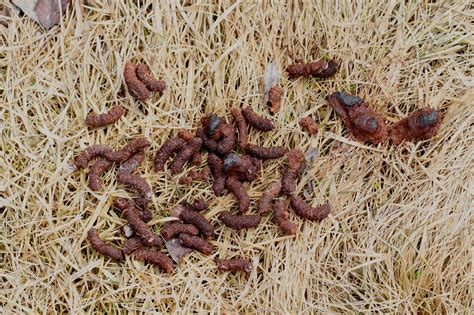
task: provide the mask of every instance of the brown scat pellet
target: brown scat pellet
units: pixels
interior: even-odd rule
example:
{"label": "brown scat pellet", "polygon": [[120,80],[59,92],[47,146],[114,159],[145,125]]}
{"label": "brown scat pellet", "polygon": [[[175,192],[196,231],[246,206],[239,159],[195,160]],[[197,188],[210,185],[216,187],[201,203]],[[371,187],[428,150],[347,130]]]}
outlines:
{"label": "brown scat pellet", "polygon": [[179,239],[182,246],[196,250],[200,252],[205,255],[209,255],[213,253],[213,249],[211,244],[206,240],[198,236],[194,236],[183,233],[179,235]]}
{"label": "brown scat pellet", "polygon": [[238,143],[240,148],[245,149],[246,146],[248,142],[248,128],[247,123],[244,116],[243,115],[241,110],[236,108],[231,108],[231,113],[237,126],[238,134]]}
{"label": "brown scat pellet", "polygon": [[274,203],[273,210],[274,208],[274,220],[276,224],[280,229],[281,231],[287,235],[296,235],[297,229],[298,229],[297,225],[290,220],[288,211],[286,209],[286,203],[285,201],[281,199],[277,199]]}
{"label": "brown scat pellet", "polygon": [[194,181],[207,181],[211,176],[211,172],[209,166],[205,166],[201,171],[193,170],[191,170],[186,174],[179,178],[178,183],[182,185],[189,185]]}
{"label": "brown scat pellet", "polygon": [[290,198],[292,207],[297,215],[303,218],[313,221],[321,221],[329,215],[331,208],[330,204],[325,204],[314,208],[305,203],[299,196],[293,195]]}
{"label": "brown scat pellet", "polygon": [[289,77],[294,78],[303,76],[304,77],[310,76],[321,77],[321,75],[325,75],[325,77],[333,71],[334,64],[331,64],[331,69],[328,70],[330,64],[324,60],[318,60],[307,63],[297,63],[290,65],[286,68],[287,74],[288,72]]}
{"label": "brown scat pellet", "polygon": [[209,239],[213,237],[214,235],[214,228],[213,226],[203,215],[196,211],[189,210],[185,208],[184,207],[179,215],[179,218],[184,222],[192,224],[198,228],[205,237]]}
{"label": "brown scat pellet", "polygon": [[215,259],[215,262],[219,271],[243,271],[249,274],[252,270],[252,265],[251,261],[242,258],[236,257],[237,258],[225,259]]}
{"label": "brown scat pellet", "polygon": [[132,173],[136,171],[141,163],[143,162],[145,155],[145,153],[144,148],[141,148],[129,158],[122,163],[119,168],[119,171],[122,171],[126,173]]}
{"label": "brown scat pellet", "polygon": [[194,153],[191,159],[190,164],[194,166],[199,165],[201,164],[203,160],[201,152],[200,153],[199,151]]}
{"label": "brown scat pellet", "polygon": [[315,76],[321,78],[328,78],[334,76],[338,70],[340,65],[339,66],[339,62],[334,59],[327,61],[327,66],[325,69],[318,73],[313,76]]}
{"label": "brown scat pellet", "polygon": [[196,132],[196,136],[202,139],[202,143],[204,148],[210,152],[215,152],[217,149],[217,145],[218,145],[217,141],[213,140],[206,134],[205,129],[206,128],[201,127],[199,128],[198,128]]}
{"label": "brown scat pellet", "polygon": [[280,192],[281,188],[281,183],[279,182],[272,182],[263,193],[258,203],[258,213],[259,215],[263,215],[269,212],[271,207],[271,204],[272,200],[278,196]]}
{"label": "brown scat pellet", "polygon": [[281,99],[284,91],[282,90],[284,89],[279,86],[275,86],[271,87],[268,94],[267,105],[268,106],[271,113],[276,113],[280,111],[281,103]]}
{"label": "brown scat pellet", "polygon": [[175,236],[184,233],[191,235],[195,235],[195,236],[199,234],[199,229],[193,225],[191,224],[185,224],[177,222],[166,225],[162,228],[161,233],[161,234],[165,240],[169,240]]}
{"label": "brown scat pellet", "polygon": [[300,150],[293,149],[289,152],[287,156],[288,156],[288,161],[282,175],[281,184],[282,189],[281,190],[283,194],[290,195],[293,193],[296,187],[296,181],[298,177],[298,173],[304,161],[304,153]]}
{"label": "brown scat pellet", "polygon": [[142,242],[141,238],[137,236],[135,236],[126,240],[123,245],[122,248],[123,253],[128,254],[138,249],[143,247],[144,245]]}
{"label": "brown scat pellet", "polygon": [[364,100],[357,96],[348,94],[344,92],[336,92],[326,97],[327,102],[329,103],[340,117],[349,131],[358,141],[374,143],[374,144],[382,142],[386,140],[388,136],[388,131],[381,115],[376,112],[367,106]]}
{"label": "brown scat pellet", "polygon": [[226,226],[236,230],[244,229],[253,228],[259,225],[261,218],[259,215],[235,215],[228,211],[224,211],[219,214],[219,218]]}
{"label": "brown scat pellet", "polygon": [[258,171],[260,170],[260,166],[262,166],[257,163],[257,159],[248,155],[240,156],[231,152],[224,160],[224,171],[227,176],[237,177],[236,178],[241,181],[251,181],[255,180],[258,176]]}
{"label": "brown scat pellet", "polygon": [[141,220],[145,222],[149,222],[153,218],[153,214],[149,211],[145,209],[139,210],[136,206],[140,208],[138,204],[137,206],[137,200],[141,198],[139,198],[134,201],[119,197],[114,197],[113,201],[114,207],[118,209],[123,212],[126,209],[132,207],[136,208],[136,210]]}
{"label": "brown scat pellet", "polygon": [[138,210],[133,207],[129,207],[122,211],[125,218],[137,235],[141,237],[145,244],[150,245],[154,245],[156,241],[155,233],[153,233],[148,225],[143,221],[141,219],[138,214]]}
{"label": "brown scat pellet", "polygon": [[300,126],[304,129],[311,135],[313,135],[317,133],[318,131],[318,126],[313,118],[309,116],[302,118],[299,122]]}
{"label": "brown scat pellet", "polygon": [[175,174],[181,171],[185,163],[189,161],[192,157],[195,152],[199,152],[201,148],[202,144],[202,139],[197,137],[195,137],[186,144],[177,154],[170,167],[172,174]]}
{"label": "brown scat pellet", "polygon": [[213,153],[209,153],[208,158],[208,164],[211,170],[212,175],[214,179],[214,182],[212,188],[215,194],[215,195],[219,196],[223,194],[225,187],[226,176],[225,175],[223,170],[224,164],[223,160],[215,154]]}
{"label": "brown scat pellet", "polygon": [[195,137],[193,134],[193,133],[186,129],[182,129],[178,131],[178,137],[179,137],[185,141],[188,142]]}
{"label": "brown scat pellet", "polygon": [[130,93],[141,101],[145,101],[151,97],[151,92],[146,86],[143,82],[138,79],[136,71],[136,66],[131,63],[126,63],[124,69],[124,79]]}
{"label": "brown scat pellet", "polygon": [[263,160],[274,159],[276,159],[280,158],[284,156],[286,152],[286,148],[282,146],[266,147],[264,147],[249,143],[247,146],[246,151],[249,155],[256,157]]}
{"label": "brown scat pellet", "polygon": [[436,135],[440,126],[440,115],[437,110],[430,108],[422,108],[414,112],[407,117],[392,125],[389,129],[389,136],[391,141],[396,144],[400,144],[404,141],[410,141],[425,140],[431,138]]}
{"label": "brown scat pellet", "polygon": [[133,256],[137,259],[157,266],[162,269],[168,273],[172,273],[174,268],[172,259],[165,254],[155,250],[141,248],[134,251]]}
{"label": "brown scat pellet", "polygon": [[86,117],[85,121],[88,126],[95,127],[100,127],[112,124],[120,119],[120,118],[124,113],[124,107],[120,105],[115,105],[105,113],[99,114],[93,112],[88,114]]}
{"label": "brown scat pellet", "polygon": [[206,134],[210,136],[212,136],[222,121],[220,117],[213,113],[209,114],[210,115],[205,116],[201,119],[201,123],[203,127]]}
{"label": "brown scat pellet", "polygon": [[148,184],[143,178],[136,174],[132,174],[123,172],[124,171],[119,171],[117,174],[117,179],[118,183],[129,186],[140,192],[141,196],[142,196],[148,199],[148,200],[151,199],[152,194],[152,190],[150,186]]}
{"label": "brown scat pellet", "polygon": [[88,231],[87,236],[87,238],[91,244],[91,245],[95,250],[101,254],[111,258],[117,261],[121,261],[124,257],[123,253],[121,249],[105,242],[101,239],[96,229],[92,228]]}
{"label": "brown scat pellet", "polygon": [[239,209],[240,213],[243,213],[247,212],[250,206],[250,199],[248,195],[247,191],[244,185],[234,177],[229,177],[226,181],[226,188],[235,195],[238,200],[239,204]]}
{"label": "brown scat pellet", "polygon": [[110,160],[110,161],[119,162],[123,162],[129,159],[132,155],[150,145],[150,142],[145,138],[141,137],[130,140],[122,149],[120,149],[106,154],[106,158]]}
{"label": "brown scat pellet", "polygon": [[109,169],[112,164],[113,163],[105,159],[98,159],[90,166],[88,175],[89,185],[90,189],[93,191],[98,191],[100,190],[102,186],[102,182],[101,177],[103,173]]}
{"label": "brown scat pellet", "polygon": [[251,107],[249,106],[246,107],[242,109],[242,113],[244,116],[248,124],[260,131],[266,132],[270,131],[274,129],[274,122],[269,119],[263,117],[255,113]]}
{"label": "brown scat pellet", "polygon": [[97,144],[89,146],[85,149],[76,157],[74,161],[74,165],[79,169],[84,168],[88,165],[88,162],[94,158],[99,156],[102,157],[106,157],[106,155],[110,154],[113,150],[111,146],[104,144]]}
{"label": "brown scat pellet", "polygon": [[150,75],[148,66],[145,64],[141,63],[136,66],[136,74],[138,79],[143,82],[149,91],[156,92],[161,92],[165,90],[166,88],[166,82],[162,80],[157,80]]}
{"label": "brown scat pellet", "polygon": [[163,170],[165,164],[168,159],[174,152],[182,149],[186,145],[186,141],[177,136],[170,139],[166,140],[156,154],[154,160],[154,164],[155,172],[159,172]]}
{"label": "brown scat pellet", "polygon": [[217,142],[216,152],[222,155],[226,155],[229,154],[236,145],[237,142],[235,130],[233,126],[229,124],[225,123],[221,123],[221,124],[215,133],[216,134],[218,134],[218,131],[221,136],[221,140]]}
{"label": "brown scat pellet", "polygon": [[192,204],[193,210],[200,212],[201,212],[208,209],[209,207],[209,202],[202,198],[197,198]]}

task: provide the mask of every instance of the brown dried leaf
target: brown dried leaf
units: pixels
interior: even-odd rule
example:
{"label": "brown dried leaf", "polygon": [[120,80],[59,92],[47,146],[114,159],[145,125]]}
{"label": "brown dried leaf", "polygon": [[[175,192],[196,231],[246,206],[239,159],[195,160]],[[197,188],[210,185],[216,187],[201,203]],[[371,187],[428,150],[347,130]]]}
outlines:
{"label": "brown dried leaf", "polygon": [[63,13],[70,2],[70,0],[13,0],[13,3],[18,7],[30,18],[34,20],[44,27],[47,30],[52,29],[51,28],[59,23],[61,14],[61,9]]}
{"label": "brown dried leaf", "polygon": [[179,240],[179,238],[175,237],[165,242],[165,245],[167,249],[169,254],[175,263],[180,264],[183,257],[193,251],[192,249],[182,246]]}

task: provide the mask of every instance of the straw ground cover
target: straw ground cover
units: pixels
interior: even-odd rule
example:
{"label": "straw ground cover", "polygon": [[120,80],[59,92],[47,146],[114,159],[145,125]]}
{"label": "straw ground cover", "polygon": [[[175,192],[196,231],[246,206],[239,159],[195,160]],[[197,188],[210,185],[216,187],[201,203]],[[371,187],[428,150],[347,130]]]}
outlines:
{"label": "straw ground cover", "polygon": [[[138,311],[291,312],[468,312],[472,293],[472,192],[473,114],[472,91],[473,45],[472,9],[467,1],[375,1],[251,2],[189,3],[149,1],[108,1],[74,3],[59,26],[47,33],[25,17],[12,17],[7,28],[1,28],[0,67],[1,134],[0,177],[0,307],[2,312],[79,312]],[[313,79],[281,80],[285,93],[281,111],[273,117],[278,128],[268,136],[251,130],[250,138],[254,143],[320,150],[317,158],[296,189],[301,194],[312,180],[315,190],[307,195],[313,205],[330,202],[334,209],[330,217],[319,225],[294,218],[301,230],[295,238],[283,237],[267,217],[255,230],[235,232],[221,226],[216,218],[219,211],[237,207],[231,195],[215,199],[206,183],[183,189],[169,173],[157,175],[152,172],[152,154],[178,128],[196,126],[202,114],[212,111],[224,116],[231,106],[249,105],[263,114],[261,78],[266,64],[274,58],[281,67],[298,58],[309,60],[323,56],[340,58],[342,66],[335,78],[322,81]],[[109,143],[117,147],[141,134],[154,142],[139,172],[156,190],[152,201],[156,224],[164,221],[171,204],[200,195],[214,201],[206,214],[218,226],[215,256],[189,255],[173,275],[167,275],[128,257],[125,263],[112,263],[92,250],[86,240],[86,230],[96,226],[107,241],[121,243],[123,219],[111,208],[111,197],[128,195],[116,182],[114,170],[107,172],[103,189],[95,194],[88,189],[86,171],[70,173],[67,162],[88,144]],[[337,90],[351,91],[364,97],[391,123],[426,105],[442,110],[443,120],[439,135],[430,141],[370,147],[354,141],[324,100],[324,96]],[[145,105],[134,100],[122,90],[123,68],[125,61],[148,61],[153,74],[166,80],[169,88],[162,98],[155,97]],[[122,104],[128,111],[116,125],[94,130],[85,127],[84,120],[89,110],[103,111],[115,104]],[[253,259],[254,269],[249,276],[217,273],[213,259],[237,254]],[[279,178],[283,161],[266,162],[260,178],[250,186],[249,192],[254,203],[268,184]],[[297,124],[300,117],[312,114],[322,127],[315,137],[308,137]]]}

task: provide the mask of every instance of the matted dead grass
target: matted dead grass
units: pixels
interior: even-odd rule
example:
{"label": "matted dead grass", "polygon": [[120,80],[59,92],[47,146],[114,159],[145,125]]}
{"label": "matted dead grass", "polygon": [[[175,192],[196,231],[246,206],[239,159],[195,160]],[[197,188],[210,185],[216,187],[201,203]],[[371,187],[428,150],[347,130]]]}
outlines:
{"label": "matted dead grass", "polygon": [[[3,312],[98,312],[131,311],[186,312],[193,311],[232,312],[312,313],[317,312],[468,313],[471,306],[472,286],[473,102],[473,12],[468,1],[355,1],[269,2],[219,1],[221,5],[150,1],[138,7],[134,1],[86,1],[82,12],[78,1],[68,12],[61,25],[45,34],[33,21],[15,16],[1,32],[0,63],[1,83],[0,230],[0,308]],[[298,58],[309,60],[323,56],[337,56],[342,62],[341,71],[332,79],[321,81],[314,79],[282,80],[285,94],[281,112],[273,117],[278,129],[269,136],[252,131],[249,139],[260,144],[319,149],[319,157],[297,187],[300,194],[311,179],[316,183],[311,203],[331,202],[335,211],[319,225],[294,218],[301,227],[296,238],[282,237],[268,218],[255,230],[236,232],[220,226],[215,214],[236,205],[231,195],[215,199],[205,183],[189,188],[178,187],[175,176],[152,173],[151,160],[153,153],[176,128],[195,127],[203,114],[214,110],[223,116],[231,106],[250,104],[260,113],[268,113],[262,104],[261,80],[266,64],[274,58],[281,67]],[[189,255],[173,275],[166,275],[129,257],[123,264],[112,263],[92,250],[86,240],[86,231],[95,225],[107,241],[121,243],[123,220],[111,208],[111,196],[127,194],[115,181],[115,171],[108,171],[103,191],[94,194],[87,187],[86,172],[67,173],[67,162],[88,144],[107,143],[117,146],[140,134],[154,142],[140,171],[156,191],[153,201],[157,224],[163,221],[171,204],[195,196],[204,196],[214,201],[206,214],[217,226],[216,254],[207,258],[199,254]],[[424,105],[442,109],[444,119],[437,138],[417,144],[366,146],[353,140],[324,99],[326,94],[342,89],[360,94],[392,123]],[[162,98],[156,97],[144,106],[122,92],[122,72],[126,60],[148,62],[154,74],[165,78],[170,86]],[[84,117],[91,110],[102,111],[119,102],[127,108],[126,116],[113,126],[94,130],[84,127]],[[251,258],[256,266],[249,276],[217,273],[212,259],[236,254]],[[283,161],[266,162],[260,180],[251,184],[250,195],[255,202],[267,184],[279,178]],[[298,126],[297,119],[312,113],[323,127],[315,137],[309,138]]]}

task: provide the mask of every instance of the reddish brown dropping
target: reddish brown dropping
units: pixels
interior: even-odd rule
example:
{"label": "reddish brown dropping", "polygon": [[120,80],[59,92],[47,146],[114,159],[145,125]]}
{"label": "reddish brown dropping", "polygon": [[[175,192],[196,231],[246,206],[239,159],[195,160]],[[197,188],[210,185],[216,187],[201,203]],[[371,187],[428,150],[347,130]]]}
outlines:
{"label": "reddish brown dropping", "polygon": [[124,113],[124,107],[120,105],[115,105],[117,106],[114,106],[106,112],[101,114],[94,113],[92,112],[87,115],[85,120],[86,124],[92,127],[98,127],[105,126],[111,124],[112,124],[120,119],[120,118]]}
{"label": "reddish brown dropping", "polygon": [[228,211],[224,211],[219,214],[219,219],[227,226],[233,229],[237,230],[244,229],[253,228],[259,225],[261,218],[259,215],[235,215]]}
{"label": "reddish brown dropping", "polygon": [[145,64],[141,63],[136,66],[136,73],[137,77],[146,87],[149,91],[154,92],[161,92],[165,90],[166,88],[166,82],[161,80],[157,80],[150,75],[148,66]]}
{"label": "reddish brown dropping", "polygon": [[179,137],[185,141],[188,142],[195,137],[194,136],[189,130],[185,129],[180,129],[178,133],[178,137]]}
{"label": "reddish brown dropping", "polygon": [[145,222],[141,220],[138,211],[135,207],[129,207],[122,211],[124,216],[128,223],[138,236],[143,240],[144,244],[149,245],[162,246],[162,242],[160,238],[155,234]]}
{"label": "reddish brown dropping", "polygon": [[283,146],[265,147],[264,147],[249,143],[247,146],[246,151],[250,156],[256,157],[263,160],[273,159],[277,159],[282,157],[286,154],[286,150]]}
{"label": "reddish brown dropping", "polygon": [[192,157],[190,164],[194,166],[199,165],[201,164],[203,159],[201,153],[202,152],[195,152]]}
{"label": "reddish brown dropping", "polygon": [[151,199],[152,194],[152,190],[151,188],[145,180],[139,176],[140,175],[127,173],[120,171],[117,174],[117,179],[118,183],[129,186],[138,191],[141,195],[147,199]]}
{"label": "reddish brown dropping", "polygon": [[247,191],[244,185],[234,177],[229,177],[226,181],[226,188],[235,195],[239,202],[239,209],[240,213],[244,213],[248,211],[250,204],[250,199],[247,193]]}
{"label": "reddish brown dropping", "polygon": [[111,258],[117,261],[121,261],[124,257],[123,253],[121,249],[105,242],[101,239],[96,229],[92,228],[87,232],[87,237],[92,246],[95,250],[101,254]]}
{"label": "reddish brown dropping", "polygon": [[213,140],[206,134],[205,129],[206,128],[200,127],[202,128],[198,128],[196,132],[196,136],[202,139],[202,143],[204,148],[210,152],[215,152],[217,149],[217,141]]}
{"label": "reddish brown dropping", "polygon": [[212,187],[215,194],[215,195],[219,196],[223,194],[225,186],[226,177],[224,173],[223,166],[224,168],[224,163],[221,158],[220,158],[216,155],[213,153],[209,153],[208,158],[208,164],[211,170],[214,180],[213,186]]}
{"label": "reddish brown dropping", "polygon": [[309,116],[302,118],[299,122],[300,126],[304,129],[311,135],[313,135],[317,133],[318,131],[318,126],[315,121],[311,116]]}
{"label": "reddish brown dropping", "polygon": [[213,237],[214,235],[214,228],[212,225],[203,215],[196,211],[193,211],[185,208],[180,210],[179,217],[183,222],[189,223],[197,227],[205,237],[209,239]]}
{"label": "reddish brown dropping", "polygon": [[174,223],[167,224],[162,228],[161,233],[161,234],[165,240],[169,240],[178,235],[182,233],[185,233],[191,235],[195,235],[195,236],[199,234],[199,229],[193,225],[191,224],[185,224],[178,222],[172,222]]}
{"label": "reddish brown dropping", "polygon": [[292,207],[297,215],[303,218],[313,221],[321,221],[329,215],[331,208],[330,204],[325,204],[314,208],[305,203],[300,197],[296,195],[292,195],[290,198]]}
{"label": "reddish brown dropping", "polygon": [[281,188],[281,183],[279,182],[272,182],[268,187],[263,193],[258,203],[258,213],[259,215],[263,215],[269,212],[271,207],[271,203],[273,199],[277,197],[279,195]]}
{"label": "reddish brown dropping", "polygon": [[224,160],[224,171],[227,176],[237,177],[236,178],[241,181],[253,181],[258,177],[258,173],[261,167],[257,159],[247,155],[240,156],[231,152]]}
{"label": "reddish brown dropping", "polygon": [[288,211],[286,209],[286,203],[285,201],[281,199],[277,199],[274,203],[274,220],[276,224],[280,229],[282,232],[288,235],[296,235],[297,229],[297,225],[290,220]]}
{"label": "reddish brown dropping", "polygon": [[97,145],[92,145],[83,150],[76,158],[74,161],[74,165],[79,169],[84,168],[88,165],[88,162],[96,157],[105,157],[113,151],[112,147],[108,145],[104,144],[95,144]]}
{"label": "reddish brown dropping", "polygon": [[144,245],[142,242],[141,238],[137,236],[133,236],[133,237],[127,239],[124,243],[122,247],[122,249],[123,253],[128,254],[138,249],[143,247]]}
{"label": "reddish brown dropping", "polygon": [[281,87],[276,85],[276,86],[271,87],[268,94],[267,105],[268,106],[271,113],[276,113],[280,111],[281,103],[281,99],[284,91]]}
{"label": "reddish brown dropping", "polygon": [[160,252],[155,250],[142,248],[135,250],[133,254],[135,258],[157,266],[162,269],[168,273],[172,273],[174,268],[172,259]]}
{"label": "reddish brown dropping", "polygon": [[212,254],[213,250],[212,245],[206,240],[200,237],[186,234],[185,235],[184,233],[179,235],[179,239],[182,246],[186,247],[191,248],[200,252],[205,255],[209,255]]}
{"label": "reddish brown dropping", "polygon": [[274,122],[269,119],[263,117],[255,113],[251,107],[249,106],[248,106],[243,109],[242,108],[242,113],[244,116],[248,124],[261,131],[266,132],[270,131],[274,129]]}
{"label": "reddish brown dropping", "polygon": [[282,192],[287,195],[291,195],[294,191],[296,187],[296,181],[298,177],[298,173],[300,169],[304,163],[304,154],[301,150],[297,150],[293,149],[288,154],[288,162],[283,172],[281,182]]}
{"label": "reddish brown dropping", "polygon": [[194,211],[202,212],[203,211],[208,209],[209,207],[209,202],[202,198],[199,198],[195,200],[191,205]]}
{"label": "reddish brown dropping", "polygon": [[120,165],[119,170],[120,171],[127,173],[132,173],[136,171],[144,159],[145,155],[145,153],[144,148],[141,148],[129,158]]}
{"label": "reddish brown dropping", "polygon": [[175,174],[181,171],[185,163],[189,161],[192,157],[194,153],[198,152],[201,148],[202,144],[202,139],[197,137],[195,137],[186,144],[178,153],[175,158],[170,167],[172,174]]}
{"label": "reddish brown dropping", "polygon": [[348,94],[344,92],[337,92],[326,97],[328,102],[342,119],[345,125],[356,139],[363,142],[379,143],[386,140],[388,135],[388,131],[382,118],[379,114],[372,109],[368,107],[363,99],[357,96]]}
{"label": "reddish brown dropping", "polygon": [[133,155],[139,151],[150,145],[150,143],[146,138],[141,137],[130,140],[122,149],[106,153],[106,158],[111,161],[118,162],[123,162],[129,159]]}
{"label": "reddish brown dropping", "polygon": [[225,123],[221,123],[214,134],[219,136],[217,137],[221,139],[217,142],[216,152],[222,155],[226,155],[229,154],[236,145],[237,141],[236,135],[234,127],[230,124]]}
{"label": "reddish brown dropping", "polygon": [[151,92],[146,86],[143,82],[138,79],[136,71],[136,65],[130,63],[126,63],[124,69],[124,79],[130,93],[141,101],[145,101],[151,97]]}
{"label": "reddish brown dropping", "polygon": [[154,163],[155,171],[158,172],[162,171],[166,162],[171,155],[175,152],[182,149],[186,144],[186,141],[177,136],[172,138],[165,141],[165,142],[158,151],[156,155],[155,154]]}
{"label": "reddish brown dropping", "polygon": [[321,60],[314,61],[307,63],[296,63],[288,66],[286,70],[289,76],[293,78],[302,76],[304,77],[308,76],[312,76],[322,78],[327,78],[332,76],[338,71],[339,65],[337,61],[333,59],[329,61]]}
{"label": "reddish brown dropping", "polygon": [[103,173],[109,169],[112,164],[113,163],[105,159],[98,159],[90,166],[88,175],[89,185],[90,189],[93,191],[98,191],[100,190],[102,186],[102,182],[101,177]]}
{"label": "reddish brown dropping", "polygon": [[241,110],[236,108],[231,108],[231,114],[233,115],[235,123],[236,123],[238,132],[238,143],[240,148],[245,149],[246,146],[248,142],[248,129],[246,121],[243,115]]}
{"label": "reddish brown dropping", "polygon": [[389,136],[391,141],[396,144],[399,144],[404,141],[412,141],[425,140],[434,137],[440,128],[440,116],[437,110],[430,108],[423,108],[414,112],[407,117],[392,125],[389,129]]}
{"label": "reddish brown dropping", "polygon": [[189,185],[194,181],[204,181],[208,180],[211,176],[211,172],[209,166],[205,166],[201,171],[193,170],[191,170],[186,174],[181,177],[180,178],[178,182],[182,185]]}
{"label": "reddish brown dropping", "polygon": [[252,270],[252,265],[251,261],[242,258],[236,257],[237,258],[227,259],[216,259],[215,261],[217,265],[218,270],[223,271],[232,271],[230,272],[239,271],[243,271],[249,274]]}
{"label": "reddish brown dropping", "polygon": [[[141,220],[145,222],[145,223],[150,221],[153,217],[153,215],[150,211],[146,210],[140,210],[136,207],[139,207],[137,200],[134,201],[119,197],[114,197],[113,202],[114,206],[118,209],[123,212],[126,209],[133,207],[135,207],[137,212]],[[145,208],[140,208],[143,209]]]}

